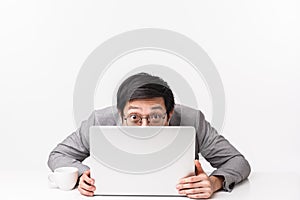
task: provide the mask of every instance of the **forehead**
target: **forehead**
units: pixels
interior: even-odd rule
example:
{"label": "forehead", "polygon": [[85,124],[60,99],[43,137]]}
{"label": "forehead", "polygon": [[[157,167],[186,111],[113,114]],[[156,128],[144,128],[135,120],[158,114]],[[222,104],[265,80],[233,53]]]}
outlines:
{"label": "forehead", "polygon": [[127,102],[124,108],[124,110],[137,110],[146,111],[150,109],[164,109],[165,111],[165,106],[164,99],[161,97],[155,97],[157,98],[143,99],[138,99],[132,100]]}

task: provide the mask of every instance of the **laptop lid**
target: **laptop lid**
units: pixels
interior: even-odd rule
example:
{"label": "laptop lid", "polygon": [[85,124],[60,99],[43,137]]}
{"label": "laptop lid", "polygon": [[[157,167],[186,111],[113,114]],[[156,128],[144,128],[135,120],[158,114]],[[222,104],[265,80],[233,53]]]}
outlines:
{"label": "laptop lid", "polygon": [[194,127],[158,126],[135,127],[127,126],[94,126],[90,128],[90,159],[91,177],[95,179],[95,184],[96,188],[95,195],[169,195],[180,196],[176,189],[179,179],[194,174],[195,138],[195,131]]}

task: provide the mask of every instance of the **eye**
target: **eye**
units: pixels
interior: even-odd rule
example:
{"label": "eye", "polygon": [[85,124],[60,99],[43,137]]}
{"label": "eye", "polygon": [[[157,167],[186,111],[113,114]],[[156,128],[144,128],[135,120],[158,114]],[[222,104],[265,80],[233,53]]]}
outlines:
{"label": "eye", "polygon": [[162,117],[162,115],[158,113],[154,113],[150,115],[150,118],[153,119],[161,119]]}
{"label": "eye", "polygon": [[129,116],[130,120],[134,121],[139,120],[139,119],[138,115],[134,114],[132,114]]}

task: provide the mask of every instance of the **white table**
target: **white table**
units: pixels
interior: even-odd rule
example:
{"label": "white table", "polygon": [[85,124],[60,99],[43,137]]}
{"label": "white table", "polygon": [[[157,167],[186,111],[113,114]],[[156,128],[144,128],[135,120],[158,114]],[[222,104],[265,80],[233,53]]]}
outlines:
{"label": "white table", "polygon": [[[57,200],[62,199],[83,199],[96,200],[100,199],[107,200],[126,200],[130,199],[137,200],[143,199],[144,200],[155,200],[159,199],[168,200],[179,200],[183,199],[186,200],[189,198],[183,197],[115,197],[117,196],[110,197],[96,196],[92,198],[81,196],[77,189],[70,191],[64,191],[57,189],[48,187],[48,178],[49,171],[1,171],[0,192],[0,199],[53,199]],[[223,192],[218,192],[213,195],[212,199],[232,199],[243,200],[247,199],[256,200],[262,199],[283,200],[300,200],[300,177],[291,173],[264,173],[252,172],[249,179],[240,184],[237,185],[231,193]]]}

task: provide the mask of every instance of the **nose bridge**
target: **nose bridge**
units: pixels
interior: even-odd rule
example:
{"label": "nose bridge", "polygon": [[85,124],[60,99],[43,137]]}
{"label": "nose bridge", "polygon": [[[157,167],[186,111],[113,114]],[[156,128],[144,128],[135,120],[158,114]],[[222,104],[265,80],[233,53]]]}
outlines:
{"label": "nose bridge", "polygon": [[144,117],[143,119],[142,117],[142,122],[141,126],[149,126],[148,118]]}

